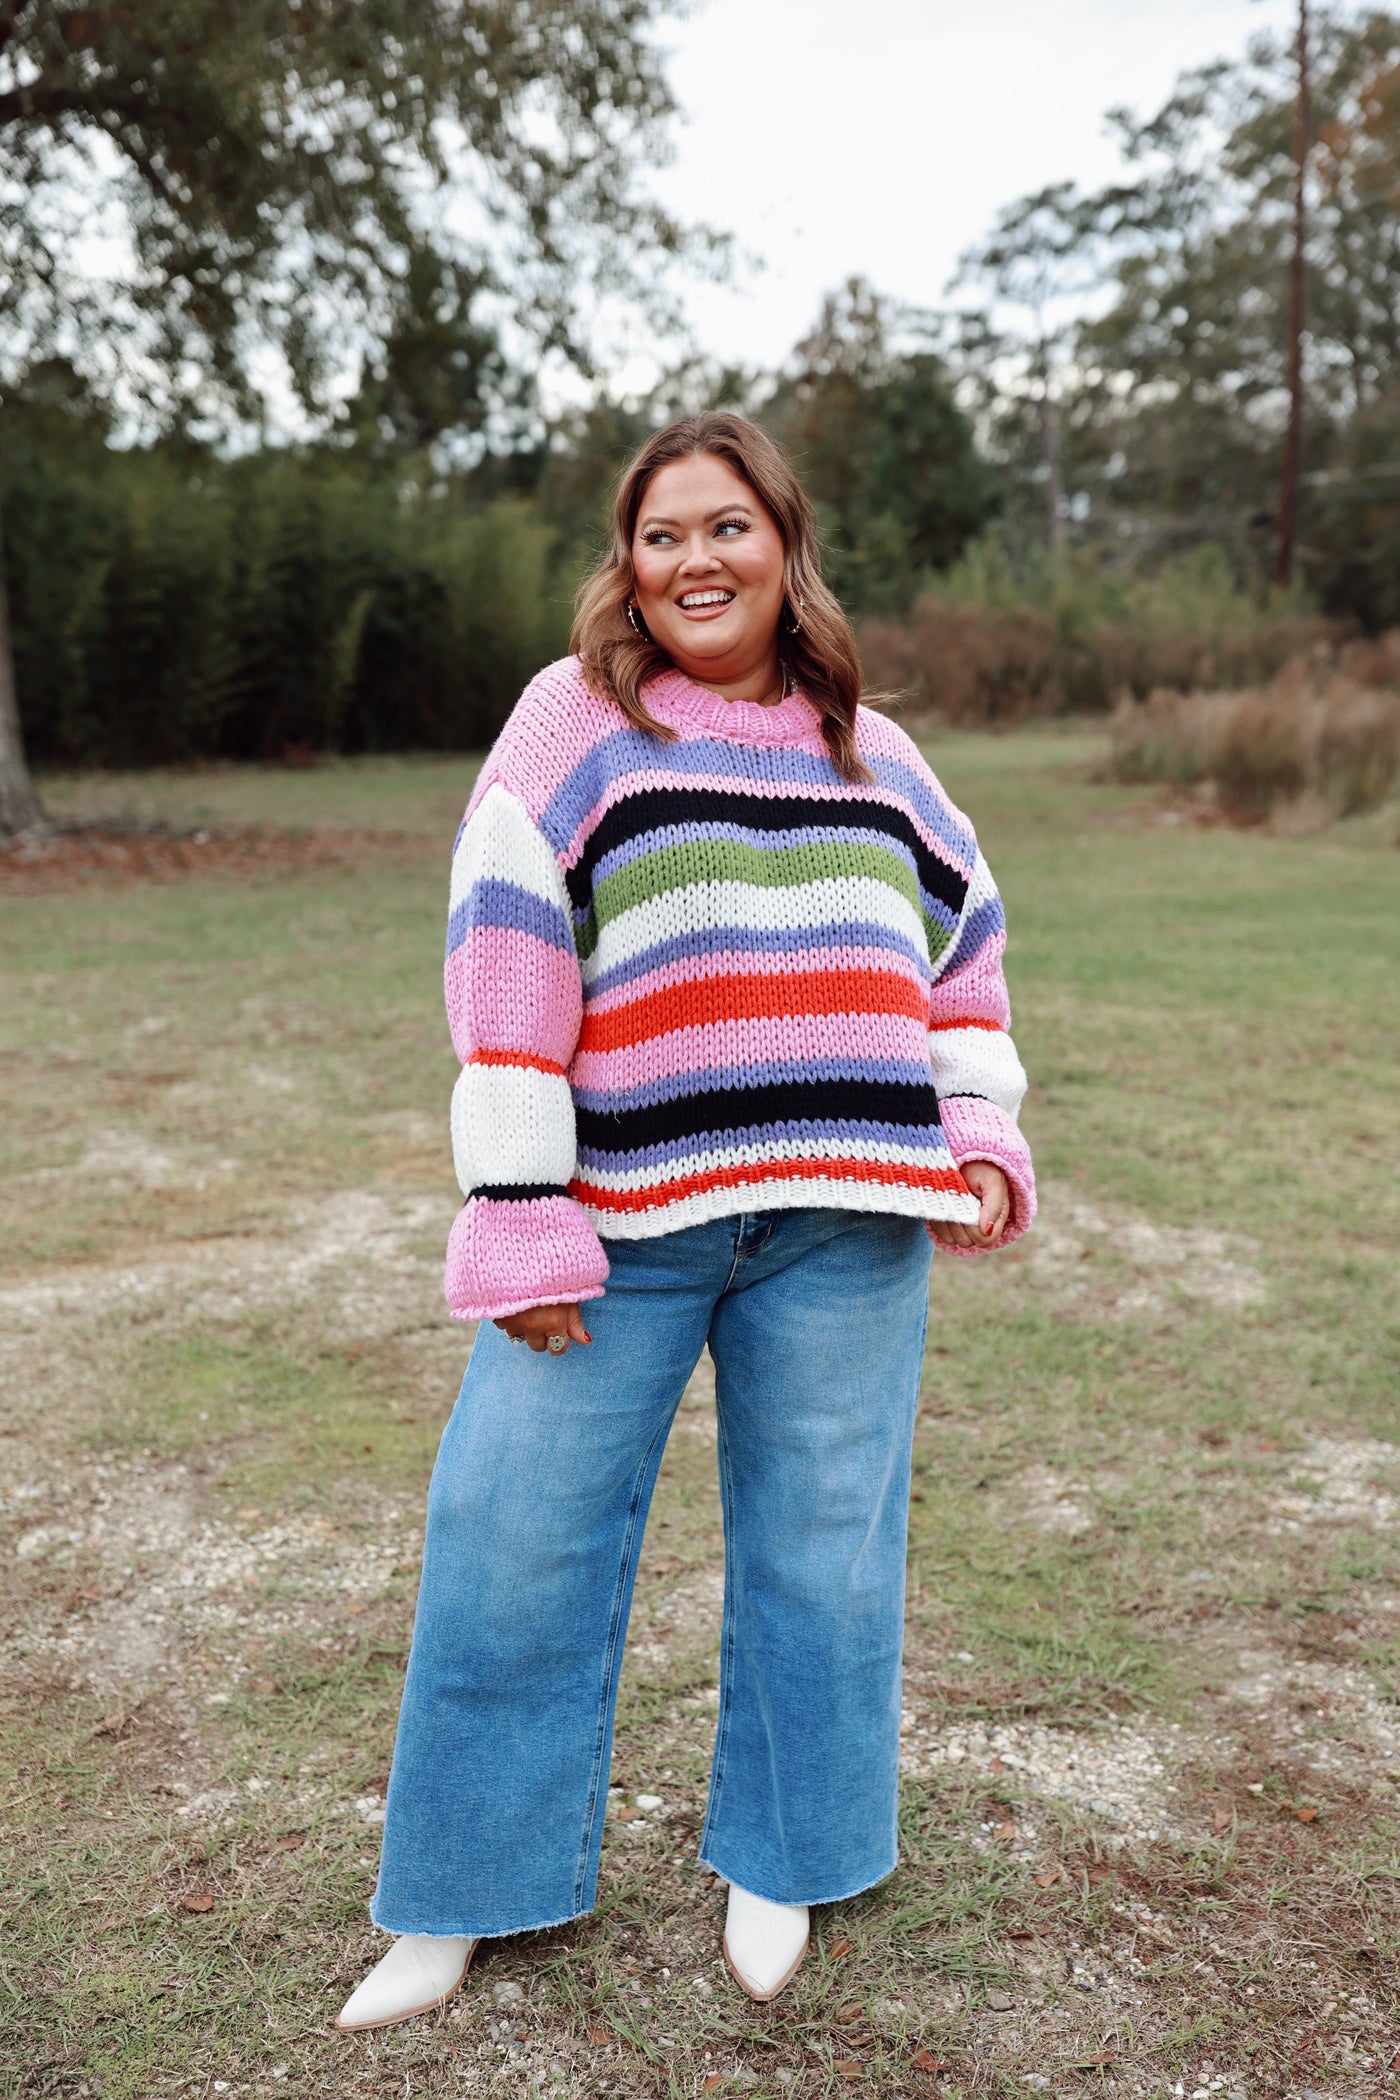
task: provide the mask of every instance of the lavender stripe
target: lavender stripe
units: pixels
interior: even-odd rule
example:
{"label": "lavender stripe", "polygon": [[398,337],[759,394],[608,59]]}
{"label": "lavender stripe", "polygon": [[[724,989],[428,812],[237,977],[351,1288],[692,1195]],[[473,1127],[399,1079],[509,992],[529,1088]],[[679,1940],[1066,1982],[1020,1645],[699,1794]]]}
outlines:
{"label": "lavender stripe", "polygon": [[959,939],[950,961],[945,960],[944,971],[951,974],[970,963],[986,941],[1005,929],[1004,907],[998,893],[976,907],[962,923]]}
{"label": "lavender stripe", "polygon": [[898,1145],[920,1157],[912,1163],[940,1167],[954,1164],[946,1140],[938,1127],[908,1126],[854,1119],[830,1120],[803,1119],[749,1126],[723,1133],[723,1142],[703,1147],[692,1137],[616,1152],[580,1145],[578,1163],[605,1172],[629,1173],[685,1160],[698,1168],[741,1163],[738,1155],[746,1148],[784,1141],[809,1142],[816,1138],[849,1145],[853,1140]]}
{"label": "lavender stripe", "polygon": [[573,938],[565,915],[560,908],[523,887],[500,878],[487,878],[474,883],[466,898],[451,912],[447,930],[446,953],[451,956],[472,929],[501,928],[528,933],[571,956],[575,952]]}

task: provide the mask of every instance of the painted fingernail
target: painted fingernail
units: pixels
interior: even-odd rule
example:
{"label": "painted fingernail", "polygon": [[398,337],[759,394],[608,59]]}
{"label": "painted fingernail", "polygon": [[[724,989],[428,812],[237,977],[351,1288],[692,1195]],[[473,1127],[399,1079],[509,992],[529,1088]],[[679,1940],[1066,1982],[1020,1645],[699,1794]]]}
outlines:
{"label": "painted fingernail", "polygon": [[593,1337],[585,1330],[583,1334],[583,1340],[586,1342],[591,1343]]}

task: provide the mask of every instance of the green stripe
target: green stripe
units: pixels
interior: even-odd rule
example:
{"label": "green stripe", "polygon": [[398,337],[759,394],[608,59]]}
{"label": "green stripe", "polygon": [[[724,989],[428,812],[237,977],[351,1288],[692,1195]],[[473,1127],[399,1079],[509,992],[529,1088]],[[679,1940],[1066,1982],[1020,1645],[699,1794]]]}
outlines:
{"label": "green stripe", "polygon": [[931,960],[935,961],[951,937],[943,927],[923,911],[916,874],[898,854],[866,841],[814,841],[795,847],[768,849],[736,841],[713,839],[666,847],[635,859],[594,886],[589,915],[576,934],[579,957],[586,960],[596,949],[600,928],[627,911],[676,890],[706,883],[741,883],[764,888],[804,887],[821,880],[853,878],[881,881],[896,891],[924,922]]}

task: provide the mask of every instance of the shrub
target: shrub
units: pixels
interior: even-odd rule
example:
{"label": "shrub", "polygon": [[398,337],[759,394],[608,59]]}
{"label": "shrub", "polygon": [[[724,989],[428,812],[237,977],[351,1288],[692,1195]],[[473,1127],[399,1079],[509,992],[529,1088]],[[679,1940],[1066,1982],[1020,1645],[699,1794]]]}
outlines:
{"label": "shrub", "polygon": [[1237,687],[1269,681],[1290,660],[1312,649],[1337,647],[1342,631],[1289,597],[1260,601],[1239,588],[1219,550],[1206,547],[1146,578],[1120,574],[1084,558],[1013,566],[995,541],[983,541],[917,603],[907,621],[867,620],[858,629],[863,665],[872,688],[900,693],[914,712],[956,726],[999,726],[1032,716],[1107,711],[1125,691],[1141,699],[1153,691]]}
{"label": "shrub", "polygon": [[1142,702],[1125,699],[1111,718],[1110,776],[1125,783],[1160,782],[1179,789],[1210,787],[1224,814],[1236,821],[1258,821],[1309,798],[1329,816],[1356,814],[1384,803],[1400,775],[1400,693],[1366,685],[1340,671],[1321,672],[1306,660],[1297,660],[1266,687],[1190,696],[1159,689]]}

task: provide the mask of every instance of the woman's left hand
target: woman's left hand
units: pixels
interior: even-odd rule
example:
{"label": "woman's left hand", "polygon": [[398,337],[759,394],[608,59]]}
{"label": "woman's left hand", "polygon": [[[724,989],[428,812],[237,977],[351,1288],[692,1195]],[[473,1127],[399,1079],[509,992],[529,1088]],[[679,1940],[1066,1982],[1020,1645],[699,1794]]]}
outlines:
{"label": "woman's left hand", "polygon": [[983,1249],[994,1246],[1005,1231],[1011,1217],[1011,1195],[1007,1177],[1001,1168],[986,1160],[968,1160],[959,1168],[968,1187],[980,1200],[980,1212],[977,1226],[968,1226],[956,1221],[930,1220],[930,1229],[934,1237],[944,1246]]}
{"label": "woman's left hand", "polygon": [[533,1353],[565,1354],[570,1343],[589,1344],[592,1339],[585,1327],[577,1303],[534,1307],[520,1313],[496,1318],[493,1324],[507,1334],[512,1342],[526,1342]]}

